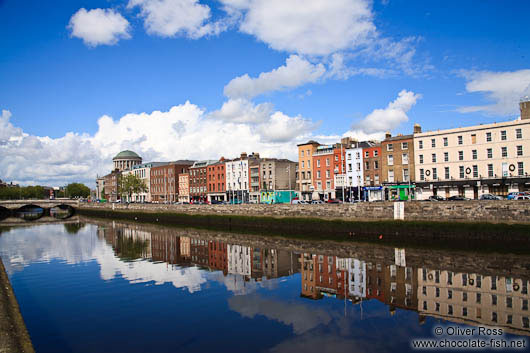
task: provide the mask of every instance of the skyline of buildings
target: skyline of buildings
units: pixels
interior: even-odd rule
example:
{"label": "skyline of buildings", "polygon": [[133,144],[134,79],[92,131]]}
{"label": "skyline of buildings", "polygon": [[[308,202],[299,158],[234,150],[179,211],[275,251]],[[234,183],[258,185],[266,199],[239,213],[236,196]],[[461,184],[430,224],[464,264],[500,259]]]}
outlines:
{"label": "skyline of buildings", "polygon": [[[235,160],[222,157],[216,160],[159,162],[143,163],[141,157],[131,151],[122,151],[113,159],[115,168],[109,175],[97,179],[97,197],[115,201],[121,197],[117,193],[117,175],[133,173],[144,180],[149,191],[125,200],[139,202],[191,202],[274,203],[291,201],[295,197],[305,200],[322,200],[339,199],[345,201],[364,200],[368,201],[391,200],[426,199],[434,195],[446,197],[458,195],[477,200],[481,195],[490,193],[505,196],[511,192],[530,190],[530,101],[521,101],[520,105],[521,119],[507,122],[479,125],[453,129],[424,132],[419,124],[415,124],[412,134],[391,136],[388,132],[383,141],[359,141],[347,136],[334,144],[324,145],[312,140],[298,145],[298,162],[275,158],[262,158],[259,153],[242,153]],[[185,188],[186,173],[188,179],[187,190],[179,190],[179,185]],[[179,174],[184,176],[179,184]]]}

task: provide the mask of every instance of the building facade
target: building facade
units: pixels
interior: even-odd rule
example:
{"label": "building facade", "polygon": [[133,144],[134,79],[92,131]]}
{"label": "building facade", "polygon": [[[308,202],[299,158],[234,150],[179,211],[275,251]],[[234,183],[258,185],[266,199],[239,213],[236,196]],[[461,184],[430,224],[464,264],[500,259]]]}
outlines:
{"label": "building facade", "polygon": [[[335,186],[336,175],[341,174],[345,174],[345,154],[346,146],[339,143],[334,145],[324,145],[318,146],[312,156],[313,170],[313,184],[314,190],[312,195],[312,199],[323,200],[335,199],[337,196],[337,192]],[[342,187],[337,191],[342,194]],[[340,198],[343,198],[340,193]],[[342,184],[344,179],[342,178]]]}
{"label": "building facade", "polygon": [[[407,200],[414,197],[414,182],[415,178],[414,163],[414,152],[413,135],[398,135],[393,138],[388,132],[381,144],[381,162],[382,166],[381,175],[383,182],[385,197],[386,200]],[[415,125],[415,130],[419,127]]]}
{"label": "building facade", "polygon": [[207,192],[208,194],[208,181],[207,177],[208,167],[209,166],[217,162],[212,160],[202,160],[194,163],[189,169],[189,186],[190,202],[208,202]]}
{"label": "building facade", "polygon": [[226,201],[226,189],[225,162],[223,157],[217,162],[207,166],[207,172],[208,194],[207,198],[209,202],[216,201]]}
{"label": "building facade", "polygon": [[115,202],[122,199],[119,193],[119,188],[118,186],[120,176],[121,178],[121,173],[119,170],[115,170],[104,177],[104,198],[110,202]]}
{"label": "building facade", "polygon": [[179,189],[179,182],[178,175],[189,171],[187,170],[195,163],[192,161],[181,160],[165,163],[150,167],[150,186],[151,196],[152,202],[159,203],[173,203],[178,201]]}
{"label": "building facade", "polygon": [[374,143],[374,144],[363,148],[362,155],[363,155],[364,181],[365,200],[372,201],[383,200],[383,192],[381,184],[381,143]]}
{"label": "building facade", "polygon": [[[504,196],[511,192],[530,190],[528,183],[530,179],[530,118],[519,120],[414,134],[415,165],[417,180],[417,193],[419,199],[426,199],[434,194],[444,197],[459,195],[472,199],[477,199],[483,194],[489,193]],[[522,110],[520,116],[525,116],[526,112]],[[521,107],[525,104],[530,108],[530,103],[524,102]]]}
{"label": "building facade", "polygon": [[187,173],[182,173],[178,175],[179,181],[179,190],[178,201],[181,202],[190,202],[190,195],[189,176],[189,172]]}
{"label": "building facade", "polygon": [[306,143],[298,145],[298,166],[297,189],[300,193],[302,199],[307,200],[311,200],[314,189],[313,178],[313,171],[312,156],[317,151],[317,147],[321,145],[317,142],[311,140]]}

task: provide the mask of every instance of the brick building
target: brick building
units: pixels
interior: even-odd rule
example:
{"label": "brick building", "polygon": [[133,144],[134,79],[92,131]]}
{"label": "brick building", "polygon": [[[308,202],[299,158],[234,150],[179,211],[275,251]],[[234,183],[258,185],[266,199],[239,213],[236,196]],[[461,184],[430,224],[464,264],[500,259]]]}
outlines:
{"label": "brick building", "polygon": [[364,147],[362,150],[364,174],[364,185],[365,199],[368,201],[383,200],[383,193],[381,183],[381,166],[382,162],[381,157],[381,143],[376,143],[372,145]]}
{"label": "brick building", "polygon": [[187,172],[194,162],[186,160],[175,161],[161,164],[162,165],[153,166],[150,170],[151,177],[150,184],[151,198],[152,202],[158,203],[177,202],[179,193],[179,182],[178,175]]}
{"label": "brick building", "polygon": [[313,178],[313,172],[312,155],[316,152],[317,148],[320,144],[315,141],[311,140],[306,143],[298,145],[298,159],[297,182],[296,188],[300,193],[302,199],[306,200],[310,200],[314,189]]}
{"label": "brick building", "polygon": [[117,169],[102,178],[104,178],[104,197],[110,202],[115,202],[121,199],[120,195],[118,193],[118,183],[121,176],[121,172]]}
{"label": "brick building", "polygon": [[208,189],[207,189],[209,202],[216,201],[226,201],[226,189],[225,162],[223,157],[217,162],[207,166],[207,179]]}
{"label": "brick building", "polygon": [[212,160],[202,160],[194,163],[189,169],[189,186],[190,202],[207,202],[208,186],[208,181],[207,177],[208,167],[209,166],[217,162]]}
{"label": "brick building", "polygon": [[414,163],[414,152],[413,135],[399,135],[392,137],[390,133],[386,133],[385,139],[381,144],[381,176],[385,194],[385,199],[390,200],[408,200],[411,195],[414,199],[414,182],[415,178]]}
{"label": "brick building", "polygon": [[338,143],[333,145],[324,145],[318,146],[312,156],[312,177],[314,190],[312,194],[312,199],[319,199],[324,200],[333,199],[337,197],[335,181],[338,175],[342,176],[341,187],[344,186],[345,164],[345,153],[346,147],[342,144]]}

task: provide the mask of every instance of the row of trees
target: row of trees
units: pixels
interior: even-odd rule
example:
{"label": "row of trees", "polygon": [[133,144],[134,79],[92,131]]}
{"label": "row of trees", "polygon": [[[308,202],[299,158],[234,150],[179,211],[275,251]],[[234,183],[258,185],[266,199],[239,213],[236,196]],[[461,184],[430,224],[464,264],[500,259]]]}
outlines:
{"label": "row of trees", "polygon": [[[42,186],[27,186],[23,187],[19,186],[0,187],[0,200],[36,199],[49,199],[50,195],[50,191]],[[90,194],[90,190],[86,185],[79,183],[71,183],[62,190],[55,193],[55,197],[61,197],[76,198],[80,197],[87,198]]]}
{"label": "row of trees", "polygon": [[121,175],[118,181],[118,194],[122,196],[122,198],[127,195],[130,201],[132,194],[137,194],[148,191],[148,188],[142,179],[138,178],[135,174],[131,174],[124,175],[126,176]]}

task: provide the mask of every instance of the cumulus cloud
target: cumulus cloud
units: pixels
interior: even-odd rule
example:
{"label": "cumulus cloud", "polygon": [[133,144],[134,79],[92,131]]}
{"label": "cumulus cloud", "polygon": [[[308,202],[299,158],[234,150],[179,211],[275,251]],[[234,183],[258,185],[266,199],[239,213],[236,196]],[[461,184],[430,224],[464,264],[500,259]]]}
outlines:
{"label": "cumulus cloud", "polygon": [[407,113],[411,108],[421,97],[421,95],[407,90],[402,90],[394,101],[389,103],[387,107],[383,109],[375,109],[361,121],[353,125],[353,129],[350,133],[355,133],[359,134],[363,133],[367,136],[373,136],[375,137],[387,131],[391,131],[397,127],[402,123],[408,121]]}
{"label": "cumulus cloud", "polygon": [[81,8],[71,17],[68,26],[71,31],[71,36],[82,39],[87,46],[94,47],[100,45],[114,45],[121,39],[126,39],[130,38],[129,29],[129,22],[119,13],[111,9],[102,9],[98,8],[87,11],[85,8]]}
{"label": "cumulus cloud", "polygon": [[209,22],[211,15],[210,8],[206,5],[200,4],[198,0],[130,0],[127,6],[129,8],[140,7],[140,16],[144,18],[144,27],[149,34],[156,35],[163,37],[173,37],[179,35],[196,39],[208,35],[218,34],[227,28],[225,22]]}
{"label": "cumulus cloud", "polygon": [[251,98],[264,93],[292,88],[311,82],[315,82],[325,74],[326,70],[323,64],[313,64],[297,55],[292,55],[286,59],[285,65],[279,67],[269,72],[263,72],[256,78],[252,78],[247,74],[232,79],[224,88],[224,93],[227,97],[234,98]]}
{"label": "cumulus cloud", "polygon": [[261,123],[267,121],[273,112],[273,105],[270,103],[264,103],[256,105],[246,99],[240,98],[230,99],[222,105],[221,109],[215,111],[210,114],[211,117],[215,119],[219,119],[224,121],[238,123]]}
{"label": "cumulus cloud", "polygon": [[493,104],[473,106],[466,106],[458,109],[461,113],[479,112],[483,112],[487,114],[506,116],[513,115],[518,113],[518,103],[520,98],[530,95],[530,69],[516,71],[506,72],[474,71],[462,71],[461,74],[467,80],[466,89],[468,93],[480,93],[485,95],[487,99],[493,102]]}
{"label": "cumulus cloud", "polygon": [[167,111],[154,111],[150,113],[127,114],[117,119],[107,116],[99,117],[98,128],[94,135],[73,133],[68,133],[59,138],[42,137],[25,134],[22,130],[13,126],[9,121],[10,113],[5,110],[0,121],[0,127],[9,127],[1,130],[0,147],[0,174],[3,180],[13,181],[25,184],[44,184],[54,186],[63,185],[67,182],[78,181],[93,185],[97,175],[106,175],[112,169],[112,157],[121,150],[130,149],[140,154],[145,161],[187,159],[215,159],[221,156],[229,157],[238,155],[244,151],[255,151],[266,157],[272,157],[296,159],[296,144],[308,138],[317,125],[299,116],[290,117],[278,111],[273,112],[271,104],[254,105],[249,102],[239,101],[231,108],[225,107],[211,115],[195,105],[188,102],[171,108]]}
{"label": "cumulus cloud", "polygon": [[289,1],[279,0],[255,0],[251,1],[239,0],[221,0],[227,7],[240,12],[242,19],[239,27],[240,31],[249,34],[266,43],[273,49],[281,51],[294,52],[301,54],[318,55],[327,55],[340,50],[350,49],[367,42],[374,35],[376,30],[371,9],[371,0],[293,0]]}

